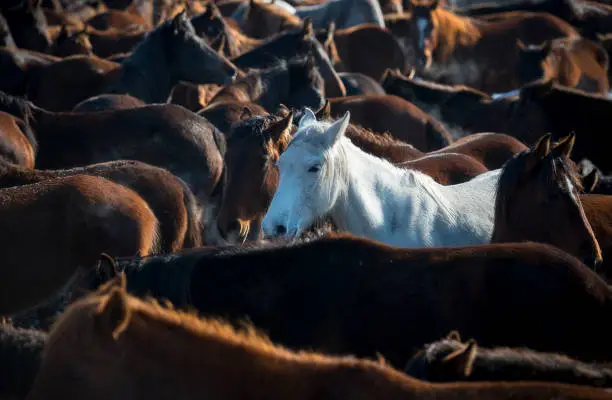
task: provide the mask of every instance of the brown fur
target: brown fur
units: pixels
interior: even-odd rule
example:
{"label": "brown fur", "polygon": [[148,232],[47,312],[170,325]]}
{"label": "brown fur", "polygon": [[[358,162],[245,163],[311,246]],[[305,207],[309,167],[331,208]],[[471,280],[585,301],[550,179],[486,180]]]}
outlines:
{"label": "brown fur", "polygon": [[88,26],[86,32],[86,33],[91,44],[93,53],[99,57],[103,58],[107,58],[113,55],[130,52],[142,41],[147,32],[146,30],[140,29],[127,31],[109,30],[103,31]]}
{"label": "brown fur", "polygon": [[526,46],[518,41],[519,53],[519,62],[518,69],[520,77],[524,83],[539,79],[553,79],[555,83],[570,87],[574,87],[589,92],[598,93],[606,95],[610,89],[608,78],[608,55],[602,47],[594,42],[581,38],[561,38],[549,42],[545,42],[539,46]]}
{"label": "brown fur", "polygon": [[[612,217],[612,202],[597,203],[598,195],[578,195],[582,190],[581,180],[574,168],[570,165],[568,157],[573,146],[574,136],[568,137],[551,149],[549,134],[540,139],[534,146],[532,150],[521,154],[507,164],[500,178],[496,203],[495,226],[491,242],[534,240],[552,244],[584,260],[589,265],[594,266],[599,264],[609,248],[610,224],[602,218]],[[603,268],[604,274],[609,273],[609,261]],[[571,182],[572,187],[568,187],[567,181]]]}
{"label": "brown fur", "polygon": [[115,10],[110,9],[87,20],[86,24],[96,29],[101,31],[114,29],[119,30],[127,30],[136,27],[144,29],[147,29],[151,27],[144,17],[127,11]]}
{"label": "brown fur", "polygon": [[250,37],[258,39],[265,39],[275,34],[277,34],[289,29],[294,29],[302,27],[302,22],[300,18],[274,5],[261,2],[257,0],[250,0],[245,19],[241,26],[243,33]]}
{"label": "brown fur", "polygon": [[[55,324],[45,348],[40,372],[27,400],[54,398],[69,400],[86,397],[92,400],[114,398],[130,393],[135,400],[176,398],[181,399],[200,399],[203,393],[222,400],[257,398],[306,400],[311,399],[420,399],[452,400],[477,398],[486,400],[563,398],[570,399],[609,399],[612,395],[600,389],[549,383],[476,383],[430,384],[410,378],[379,361],[360,360],[352,357],[332,357],[310,352],[293,352],[272,343],[252,328],[240,333],[221,320],[205,319],[133,297],[125,293],[125,276],[121,275],[97,292],[73,305]],[[189,373],[183,370],[186,365],[190,367]]]}
{"label": "brown fur", "polygon": [[[0,293],[0,314],[10,314],[33,306],[51,296],[67,283],[79,268],[89,268],[94,266],[101,253],[129,256],[139,254],[149,254],[157,252],[158,230],[157,219],[145,201],[133,191],[101,178],[81,175],[77,175],[29,185],[0,190],[0,212],[4,226],[0,230],[0,242],[4,244],[3,259],[4,276]],[[29,247],[29,243],[35,243],[35,249]]]}
{"label": "brown fur", "polygon": [[386,68],[398,68],[403,71],[407,63],[403,52],[398,42],[389,31],[374,24],[363,24],[346,29],[333,30],[331,37],[327,41],[328,32],[323,31],[321,35],[317,34],[318,39],[324,46],[328,54],[334,63],[335,69],[339,72],[355,72],[364,74],[376,80],[380,80]]}
{"label": "brown fur", "polygon": [[452,137],[441,124],[431,116],[422,111],[412,104],[399,97],[391,95],[379,95],[375,96],[352,96],[341,98],[330,98],[331,116],[337,118],[341,116],[347,111],[351,111],[351,121],[375,132],[382,133],[387,132],[397,139],[410,144],[424,152],[437,150],[453,142]]}
{"label": "brown fur", "polygon": [[578,36],[577,30],[561,19],[545,13],[522,13],[518,12],[499,21],[479,21],[457,15],[440,7],[436,7],[434,1],[434,6],[418,4],[413,5],[412,22],[414,47],[418,48],[418,35],[415,21],[419,18],[428,19],[433,27],[422,50],[416,52],[419,69],[438,80],[442,80],[455,84],[465,84],[486,92],[507,92],[520,86],[516,74],[517,54],[515,48],[517,38],[526,43],[537,43],[559,37]]}
{"label": "brown fur", "polygon": [[170,253],[186,248],[198,247],[202,245],[202,229],[199,223],[201,211],[199,205],[190,190],[184,182],[165,169],[156,167],[138,161],[115,161],[85,166],[87,167],[62,170],[33,170],[15,166],[5,163],[0,163],[0,188],[6,188],[42,182],[52,179],[80,174],[101,177],[131,189],[145,200],[159,221],[159,231],[160,235],[159,252]]}
{"label": "brown fur", "polygon": [[0,112],[0,157],[4,160],[17,165],[27,168],[34,168],[36,143],[27,136],[27,127],[24,121],[4,112]]}

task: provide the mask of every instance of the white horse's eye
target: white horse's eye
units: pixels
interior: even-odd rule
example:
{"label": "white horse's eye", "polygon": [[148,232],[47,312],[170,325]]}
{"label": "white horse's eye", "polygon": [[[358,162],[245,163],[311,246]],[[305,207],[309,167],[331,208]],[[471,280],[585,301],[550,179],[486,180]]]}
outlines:
{"label": "white horse's eye", "polygon": [[308,170],[308,172],[310,172],[314,173],[319,171],[320,169],[320,165],[315,165],[311,166]]}

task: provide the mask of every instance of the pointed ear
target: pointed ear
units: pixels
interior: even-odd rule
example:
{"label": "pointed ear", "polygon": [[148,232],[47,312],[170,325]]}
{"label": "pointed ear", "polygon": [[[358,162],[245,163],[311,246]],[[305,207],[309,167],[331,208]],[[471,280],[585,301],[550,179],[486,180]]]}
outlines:
{"label": "pointed ear", "polygon": [[316,122],[317,120],[316,116],[310,108],[306,107],[302,117],[301,118],[298,125],[301,126],[308,123]]}
{"label": "pointed ear", "polygon": [[522,51],[526,49],[526,47],[523,41],[519,39],[516,40],[516,45],[518,49]]}
{"label": "pointed ear", "polygon": [[593,191],[597,185],[599,179],[598,172],[596,168],[594,168],[591,172],[582,178],[582,181],[583,189],[585,193],[589,193],[593,192]]}
{"label": "pointed ear", "polygon": [[105,253],[102,253],[96,267],[96,272],[99,278],[104,282],[108,282],[114,279],[119,275],[119,271],[114,258],[109,255]]}
{"label": "pointed ear", "polygon": [[332,124],[325,133],[327,145],[330,147],[339,141],[342,136],[344,136],[346,130],[349,124],[350,120],[350,112],[346,111],[343,117]]}
{"label": "pointed ear", "polygon": [[302,32],[303,38],[309,38],[313,36],[313,26],[312,19],[309,17],[305,17],[303,21]]}
{"label": "pointed ear", "polygon": [[552,49],[552,41],[550,40],[546,40],[548,41],[545,41],[540,45],[542,58],[546,58],[550,53]]}
{"label": "pointed ear", "polygon": [[324,106],[317,111],[315,115],[318,120],[327,120],[331,118],[331,108],[330,103],[328,99],[326,99]]}
{"label": "pointed ear", "polygon": [[[415,77],[416,73],[416,70],[413,66],[410,73],[407,77],[410,81],[411,80]],[[400,74],[399,69],[397,69],[397,74],[398,76],[402,74],[401,73]]]}
{"label": "pointed ear", "polygon": [[450,332],[446,338],[446,339],[451,340],[458,341],[460,342],[461,340],[459,332],[456,330],[454,330]]}
{"label": "pointed ear", "polygon": [[214,41],[217,43],[215,43],[217,47],[216,51],[219,56],[223,56],[225,55],[224,50],[226,42],[226,38],[223,32],[219,33],[220,37],[218,41]]}
{"label": "pointed ear", "polygon": [[122,288],[113,288],[109,293],[107,298],[99,307],[95,315],[96,322],[100,328],[110,333],[113,339],[117,340],[119,337],[128,327],[131,314],[128,304],[127,292]]}
{"label": "pointed ear", "polygon": [[433,0],[429,8],[433,11],[434,10],[438,8],[439,4],[439,0]]}
{"label": "pointed ear", "polygon": [[476,342],[472,339],[470,339],[465,346],[465,347],[449,355],[443,359],[444,364],[454,370],[459,376],[466,377],[470,376],[472,371],[474,361],[476,356],[477,346]]}
{"label": "pointed ear", "polygon": [[544,158],[549,154],[550,150],[551,134],[547,133],[540,138],[532,148],[532,155],[536,160],[540,160]]}
{"label": "pointed ear", "polygon": [[555,145],[553,149],[555,157],[560,157],[558,156],[570,158],[571,152],[573,148],[575,141],[575,133],[572,133],[565,138],[560,141]]}
{"label": "pointed ear", "polygon": [[270,135],[272,140],[277,144],[287,140],[291,138],[290,132],[292,127],[293,121],[293,112],[289,112],[289,114],[280,120],[271,125],[269,128]]}
{"label": "pointed ear", "polygon": [[214,19],[214,15],[212,6],[210,2],[207,2],[205,6],[204,14],[205,18],[207,18],[210,20]]}
{"label": "pointed ear", "polygon": [[250,118],[252,117],[252,113],[250,109],[251,108],[249,108],[245,106],[242,111],[242,113],[240,117],[240,120],[247,119],[245,118]]}

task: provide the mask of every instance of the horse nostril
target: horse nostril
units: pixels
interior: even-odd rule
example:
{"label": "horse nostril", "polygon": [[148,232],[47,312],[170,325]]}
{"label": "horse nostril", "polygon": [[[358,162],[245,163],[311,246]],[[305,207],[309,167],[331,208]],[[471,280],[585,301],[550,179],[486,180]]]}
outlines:
{"label": "horse nostril", "polygon": [[277,225],[276,227],[276,231],[277,235],[284,235],[287,231],[286,227],[283,225]]}

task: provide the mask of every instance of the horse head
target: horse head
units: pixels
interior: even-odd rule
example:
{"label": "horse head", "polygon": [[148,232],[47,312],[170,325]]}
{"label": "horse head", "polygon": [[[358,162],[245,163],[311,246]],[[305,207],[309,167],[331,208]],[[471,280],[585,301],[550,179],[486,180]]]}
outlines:
{"label": "horse head", "polygon": [[435,17],[435,12],[439,5],[439,0],[425,1],[419,1],[413,0],[410,4],[410,8],[412,12],[411,23],[411,36],[413,39],[413,45],[417,55],[417,66],[423,70],[427,70],[431,66],[433,59],[433,53],[437,46],[438,36],[438,31],[437,20]]}

